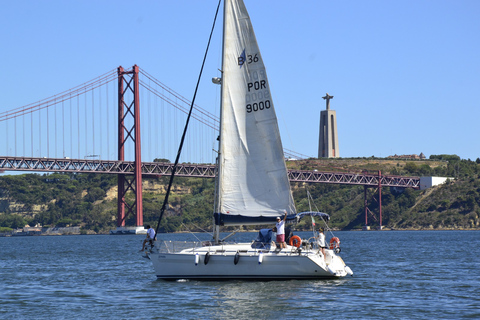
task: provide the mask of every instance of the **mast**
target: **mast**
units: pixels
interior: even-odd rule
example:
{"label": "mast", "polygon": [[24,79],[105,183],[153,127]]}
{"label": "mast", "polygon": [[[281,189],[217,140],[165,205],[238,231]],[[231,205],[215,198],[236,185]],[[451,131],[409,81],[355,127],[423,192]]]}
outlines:
{"label": "mast", "polygon": [[249,225],[270,224],[275,221],[275,217],[283,215],[285,211],[291,214],[295,213],[294,204],[290,188],[278,123],[270,90],[266,70],[248,12],[242,0],[225,0],[222,63],[220,137],[218,175],[219,179],[215,221],[216,225]]}
{"label": "mast", "polygon": [[[214,207],[214,213],[220,213],[220,191],[221,187],[220,183],[221,181],[220,177],[221,173],[220,166],[221,166],[222,152],[221,144],[222,136],[221,131],[222,133],[223,113],[223,94],[224,72],[223,74],[225,58],[224,60],[225,46],[225,37],[226,19],[226,15],[227,1],[230,2],[230,0],[224,0],[223,20],[222,39],[222,54],[221,77],[221,88],[220,111],[220,121],[219,128],[218,147],[218,151],[216,171],[216,181]],[[220,225],[216,224],[214,218],[214,241],[217,245],[219,242]]]}

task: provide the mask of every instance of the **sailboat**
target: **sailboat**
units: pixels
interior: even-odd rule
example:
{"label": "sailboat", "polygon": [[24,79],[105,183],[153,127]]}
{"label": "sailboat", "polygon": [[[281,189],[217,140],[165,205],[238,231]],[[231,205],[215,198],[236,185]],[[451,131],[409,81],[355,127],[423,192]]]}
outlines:
{"label": "sailboat", "polygon": [[290,187],[280,134],[265,68],[247,10],[242,0],[224,0],[224,9],[222,78],[217,81],[221,84],[221,105],[218,166],[217,172],[213,240],[193,243],[165,241],[159,241],[146,252],[153,264],[157,278],[170,280],[185,279],[265,279],[269,280],[338,278],[354,274],[339,255],[339,238],[332,238],[330,247],[322,251],[314,241],[301,240],[297,235],[284,248],[280,248],[272,240],[272,229],[262,229],[256,239],[248,243],[230,243],[220,237],[220,226],[262,225],[267,224],[273,226],[277,217],[287,217],[287,222],[294,222],[305,216],[316,216],[328,221],[328,214],[317,212],[297,213]]}

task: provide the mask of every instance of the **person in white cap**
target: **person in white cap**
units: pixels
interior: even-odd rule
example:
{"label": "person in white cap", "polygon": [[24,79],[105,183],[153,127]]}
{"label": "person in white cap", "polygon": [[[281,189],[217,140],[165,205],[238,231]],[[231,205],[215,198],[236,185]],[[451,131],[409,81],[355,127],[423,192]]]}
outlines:
{"label": "person in white cap", "polygon": [[319,235],[318,233],[317,241],[319,248],[321,251],[324,257],[324,259],[326,259],[325,254],[325,240],[324,229],[321,227],[319,230]]}
{"label": "person in white cap", "polygon": [[276,228],[277,232],[276,237],[276,242],[279,243],[280,248],[286,248],[285,237],[285,222],[287,217],[287,213],[285,210],[285,215],[283,220],[280,219],[280,217],[277,217],[276,220]]}
{"label": "person in white cap", "polygon": [[146,243],[149,242],[150,245],[153,249],[155,238],[156,231],[149,225],[146,226],[147,230],[147,233],[146,238],[143,242],[142,249],[139,251],[144,251]]}

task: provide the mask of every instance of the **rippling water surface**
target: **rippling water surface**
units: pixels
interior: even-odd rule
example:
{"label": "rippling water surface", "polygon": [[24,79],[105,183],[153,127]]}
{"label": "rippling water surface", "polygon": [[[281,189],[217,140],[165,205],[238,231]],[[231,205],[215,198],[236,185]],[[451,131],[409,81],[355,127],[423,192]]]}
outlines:
{"label": "rippling water surface", "polygon": [[[109,319],[113,318],[124,319],[231,319],[316,319],[320,318],[357,319],[457,319],[480,318],[480,258],[479,253],[480,231],[371,231],[367,232],[335,232],[341,240],[342,251],[341,256],[354,272],[354,277],[339,280],[297,281],[243,281],[207,282],[195,281],[171,282],[156,280],[151,262],[138,253],[144,236],[53,236],[0,238],[0,319]],[[160,238],[176,240],[195,240],[191,234],[161,234]],[[237,234],[237,240],[251,241],[255,233]]]}

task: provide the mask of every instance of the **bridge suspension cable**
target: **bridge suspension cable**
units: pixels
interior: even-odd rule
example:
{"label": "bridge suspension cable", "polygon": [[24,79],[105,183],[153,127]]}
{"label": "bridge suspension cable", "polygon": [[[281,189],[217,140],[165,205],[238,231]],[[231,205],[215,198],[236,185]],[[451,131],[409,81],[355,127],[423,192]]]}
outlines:
{"label": "bridge suspension cable", "polygon": [[[174,107],[180,110],[186,114],[190,111],[188,109],[191,102],[187,99],[167,86],[156,79],[141,68],[140,69],[140,73],[159,87],[163,89],[182,102],[182,104],[175,102],[170,98],[156,89],[154,87],[142,80],[140,80],[140,83],[143,87]],[[192,117],[197,120],[211,128],[218,131],[219,123],[218,117],[212,114],[211,113],[195,104],[194,105],[194,113],[192,113]],[[202,114],[206,119],[201,116]]]}
{"label": "bridge suspension cable", "polygon": [[4,121],[43,109],[47,108],[81,95],[88,91],[95,89],[117,79],[116,68],[92,80],[55,95],[24,106],[18,107],[8,111],[0,112],[0,122]]}
{"label": "bridge suspension cable", "polygon": [[[117,70],[113,69],[91,80],[52,96],[11,110],[0,112],[0,130],[6,139],[0,143],[0,155],[11,156],[69,158],[101,157],[105,159],[115,159],[118,140],[116,133],[118,118],[117,91],[116,86],[118,78]],[[139,82],[141,89],[141,104],[143,140],[142,157],[151,161],[156,158],[172,159],[180,138],[180,133],[191,103],[188,99],[160,81],[144,70],[140,68]],[[213,150],[216,146],[216,139],[218,135],[219,121],[218,117],[195,103],[192,112],[192,125],[181,161],[195,163],[213,163],[216,156]],[[285,148],[285,157],[292,159],[300,159],[309,157]],[[126,151],[126,157],[133,153],[129,146]]]}

